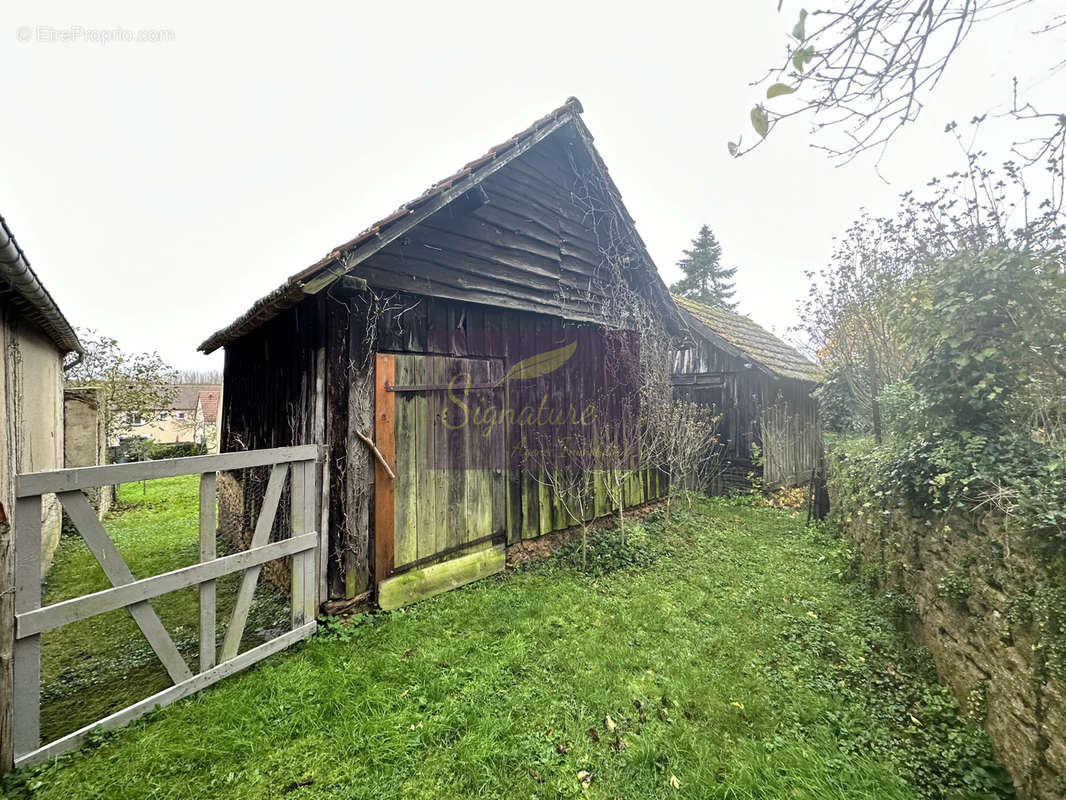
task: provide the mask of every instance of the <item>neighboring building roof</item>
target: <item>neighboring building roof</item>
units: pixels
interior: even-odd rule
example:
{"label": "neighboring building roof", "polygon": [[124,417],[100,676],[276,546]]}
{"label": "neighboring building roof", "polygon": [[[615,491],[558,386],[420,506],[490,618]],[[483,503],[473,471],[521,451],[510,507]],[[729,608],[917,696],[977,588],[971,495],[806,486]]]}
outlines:
{"label": "neighboring building roof", "polygon": [[188,410],[193,411],[196,409],[201,393],[214,392],[217,394],[221,387],[216,384],[180,384],[176,386],[177,391],[173,400],[170,406],[170,410]]}
{"label": "neighboring building roof", "polygon": [[216,424],[220,393],[217,389],[216,390],[200,391],[198,395],[197,404],[203,416],[205,422],[209,424]]}
{"label": "neighboring building roof", "polygon": [[823,381],[822,369],[795,349],[747,317],[703,304],[675,295],[674,300],[687,315],[694,333],[700,335],[733,354],[749,358],[777,377],[817,383]]}
{"label": "neighboring building roof", "polygon": [[309,295],[316,294],[353,270],[355,266],[383,248],[412,228],[468,191],[489,176],[567,124],[575,124],[604,181],[618,212],[629,228],[651,278],[652,290],[662,296],[661,309],[675,332],[683,332],[684,324],[669,299],[668,291],[621,200],[621,196],[593,144],[591,134],[580,119],[583,108],[576,98],[571,97],[564,104],[506,141],[494,147],[453,174],[433,184],[418,197],[404,204],[396,211],[373,224],[353,239],[335,248],[313,265],[291,277],[277,289],[255,302],[249,310],[228,326],[216,332],[199,346],[200,352],[209,353],[248,333],[286,309],[292,307]]}
{"label": "neighboring building roof", "polygon": [[4,219],[0,215],[0,296],[10,296],[12,304],[44,331],[62,352],[85,353],[72,327],[64,316],[51,296],[38,279]]}

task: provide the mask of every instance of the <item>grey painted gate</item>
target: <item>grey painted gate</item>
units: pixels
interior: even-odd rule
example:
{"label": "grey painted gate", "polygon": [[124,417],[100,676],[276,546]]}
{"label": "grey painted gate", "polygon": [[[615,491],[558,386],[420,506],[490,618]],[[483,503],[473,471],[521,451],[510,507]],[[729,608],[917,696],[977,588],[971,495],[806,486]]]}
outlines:
{"label": "grey painted gate", "polygon": [[[15,530],[14,766],[37,763],[77,747],[92,730],[121,726],[158,706],[170,704],[309,636],[315,629],[315,616],[324,583],[325,546],[316,527],[316,477],[319,454],[316,445],[303,446],[154,461],[59,470],[17,476]],[[40,634],[75,621],[126,607],[165,668],[174,685],[50,743],[40,743]],[[127,482],[199,474],[199,560],[197,564],[137,580],[97,518],[83,490]],[[42,607],[40,562],[42,494],[54,493],[111,583],[111,588]],[[270,475],[249,547],[230,556],[215,556],[217,472],[270,466]],[[262,564],[283,557],[291,557],[291,630],[243,653],[238,652]],[[199,587],[200,619],[200,653],[197,674],[193,674],[148,600],[195,584]],[[215,581],[236,571],[243,573],[232,615],[221,647],[216,650]],[[271,543],[270,536],[286,483],[290,486],[291,536]]]}

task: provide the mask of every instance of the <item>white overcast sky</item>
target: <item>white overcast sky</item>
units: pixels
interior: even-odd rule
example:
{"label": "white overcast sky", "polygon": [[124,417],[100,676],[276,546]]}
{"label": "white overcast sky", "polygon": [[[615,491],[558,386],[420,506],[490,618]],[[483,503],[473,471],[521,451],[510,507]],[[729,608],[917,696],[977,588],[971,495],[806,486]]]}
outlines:
{"label": "white overcast sky", "polygon": [[[837,169],[810,146],[804,122],[780,127],[763,147],[739,161],[729,158],[725,144],[741,133],[752,139],[746,113],[760,95],[748,84],[780,57],[800,3],[788,0],[779,16],[775,0],[668,2],[407,3],[195,4],[7,2],[0,23],[0,70],[4,89],[0,207],[36,270],[73,324],[106,332],[130,350],[156,350],[176,367],[209,368],[222,363],[194,352],[197,344],[275,286],[458,167],[575,95],[631,214],[667,282],[679,275],[675,263],[702,223],[709,223],[722,243],[725,261],[736,266],[740,310],[781,333],[794,321],[794,302],[806,292],[803,270],[824,265],[833,241],[863,205],[880,214],[893,212],[898,193],[958,166],[958,151],[942,132],[946,122],[1005,106],[1014,75],[1040,99],[1066,96],[1062,73],[1048,80],[1047,69],[1066,49],[1062,35],[1031,37],[1059,6],[1048,0],[977,29],[941,84],[921,121],[895,141],[877,176],[868,160]],[[172,29],[175,41],[159,43],[19,42],[21,27]]]}

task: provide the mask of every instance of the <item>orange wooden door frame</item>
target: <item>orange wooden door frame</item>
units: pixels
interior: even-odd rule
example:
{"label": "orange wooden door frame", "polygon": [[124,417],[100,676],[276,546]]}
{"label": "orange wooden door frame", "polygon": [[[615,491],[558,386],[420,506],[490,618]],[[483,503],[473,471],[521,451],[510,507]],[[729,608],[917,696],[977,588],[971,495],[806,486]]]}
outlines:
{"label": "orange wooden door frame", "polygon": [[[394,484],[380,463],[375,460],[374,513],[374,582],[375,588],[388,577],[394,567],[395,534]],[[377,354],[375,364],[375,402],[374,415],[375,423],[374,438],[378,449],[387,463],[395,465],[395,394],[387,389],[395,381],[395,357],[387,354]]]}

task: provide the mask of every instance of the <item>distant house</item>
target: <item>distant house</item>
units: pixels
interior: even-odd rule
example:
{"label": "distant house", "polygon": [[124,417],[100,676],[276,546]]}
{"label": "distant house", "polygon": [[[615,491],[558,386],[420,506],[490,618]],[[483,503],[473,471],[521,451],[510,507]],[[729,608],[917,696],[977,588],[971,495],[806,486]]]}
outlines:
{"label": "distant house", "polygon": [[675,353],[672,380],[675,396],[712,407],[720,414],[719,431],[723,445],[723,469],[710,488],[715,494],[750,486],[752,476],[760,477],[768,487],[795,486],[809,481],[812,470],[821,465],[823,456],[822,431],[817,402],[810,394],[822,383],[821,369],[792,347],[746,317],[675,296],[691,330],[693,343]]}
{"label": "distant house", "polygon": [[[0,560],[0,574],[9,575],[11,566],[10,525],[14,509],[14,480],[16,474],[64,467],[63,409],[64,405],[63,378],[65,358],[71,354],[80,359],[83,349],[74,331],[36,275],[5,221],[0,216],[0,335],[2,347],[0,362],[0,389],[3,401],[3,423],[0,427]],[[59,541],[62,511],[53,495],[42,501],[41,574],[46,571]]]}
{"label": "distant house", "polygon": [[217,398],[221,391],[221,386],[214,384],[181,384],[176,387],[176,394],[168,409],[160,412],[152,419],[132,418],[127,420],[128,428],[121,438],[146,437],[161,443],[205,443],[203,425],[198,423],[197,416],[200,397],[202,393],[214,393],[216,409]]}
{"label": "distant house", "polygon": [[198,393],[196,408],[194,416],[196,442],[202,445],[207,453],[219,453],[218,419],[221,391],[217,390],[203,390]]}

